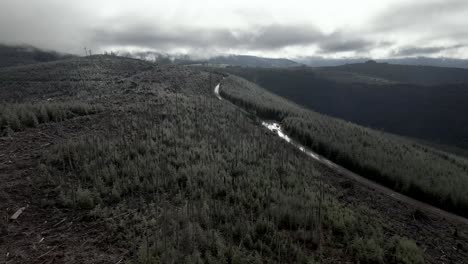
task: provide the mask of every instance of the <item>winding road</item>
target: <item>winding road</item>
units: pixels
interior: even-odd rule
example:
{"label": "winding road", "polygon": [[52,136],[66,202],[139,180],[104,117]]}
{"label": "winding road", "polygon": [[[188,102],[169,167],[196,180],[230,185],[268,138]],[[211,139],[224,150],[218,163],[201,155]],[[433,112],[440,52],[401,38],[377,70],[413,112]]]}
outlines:
{"label": "winding road", "polygon": [[216,95],[219,100],[223,100],[219,93],[219,91],[221,83],[220,83],[217,85],[216,86],[214,90],[215,95]]}
{"label": "winding road", "polygon": [[[468,219],[441,209],[420,201],[414,199],[391,189],[357,174],[333,162],[318,154],[289,137],[282,129],[280,124],[275,122],[262,121],[262,125],[272,132],[276,134],[276,135],[295,147],[308,156],[334,170],[342,175],[347,177],[376,191],[380,192],[396,200],[406,203],[420,210],[432,213],[441,217],[463,223],[468,225]],[[221,82],[214,89],[214,93],[219,100],[224,100],[220,94]],[[238,107],[231,102],[234,106]]]}

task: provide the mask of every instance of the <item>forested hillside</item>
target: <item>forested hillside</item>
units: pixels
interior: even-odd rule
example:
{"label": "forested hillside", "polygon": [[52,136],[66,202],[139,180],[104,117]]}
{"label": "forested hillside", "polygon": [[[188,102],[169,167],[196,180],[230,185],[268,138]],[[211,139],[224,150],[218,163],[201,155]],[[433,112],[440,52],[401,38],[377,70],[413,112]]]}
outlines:
{"label": "forested hillside", "polygon": [[[290,105],[283,99],[273,99],[249,82],[230,77],[222,81],[222,74],[204,71],[189,67],[158,65],[136,60],[107,56],[93,57],[4,69],[0,71],[0,108],[10,113],[2,117],[2,137],[0,141],[0,208],[8,217],[24,206],[18,219],[0,222],[1,241],[0,250],[8,263],[64,262],[71,263],[300,263],[436,263],[441,259],[461,264],[468,255],[458,247],[468,248],[465,228],[461,225],[402,204],[362,186],[313,161],[260,126],[255,117],[224,100],[218,100],[213,94],[213,87],[221,81],[222,91],[250,91],[252,104],[265,98],[265,102],[280,103],[271,114],[285,113],[283,118],[290,118],[288,111],[297,111],[297,106],[290,106],[286,112],[282,105]],[[406,227],[407,220],[422,227],[422,231]],[[430,242],[436,236],[438,240],[437,246]],[[465,162],[457,159],[449,162]]]}
{"label": "forested hillside", "polygon": [[237,104],[254,112],[264,118],[280,121],[291,136],[312,149],[343,166],[364,176],[383,183],[399,191],[449,210],[465,215],[468,208],[468,197],[465,191],[468,186],[468,160],[452,155],[431,149],[387,134],[362,127],[337,119],[327,117],[300,107],[270,93],[257,86],[236,77],[230,77],[226,82],[222,94]]}
{"label": "forested hillside", "polygon": [[437,144],[468,150],[468,116],[459,114],[468,111],[468,84],[451,84],[431,86],[423,86],[407,84],[393,83],[374,77],[367,78],[353,73],[339,72],[327,70],[313,70],[309,68],[281,69],[251,69],[238,67],[225,69],[230,72],[241,76],[256,83],[274,93],[289,99],[312,110],[376,129],[400,135],[419,139]]}

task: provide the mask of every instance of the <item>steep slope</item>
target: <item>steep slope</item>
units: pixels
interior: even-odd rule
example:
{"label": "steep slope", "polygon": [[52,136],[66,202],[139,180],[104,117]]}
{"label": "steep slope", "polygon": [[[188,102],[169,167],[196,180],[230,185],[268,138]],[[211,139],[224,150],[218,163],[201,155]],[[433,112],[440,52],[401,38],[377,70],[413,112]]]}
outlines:
{"label": "steep slope", "polygon": [[[263,118],[281,121],[287,132],[300,142],[328,158],[340,164],[365,176],[386,184],[397,190],[417,198],[428,201],[443,208],[466,215],[468,207],[468,197],[465,191],[468,186],[468,160],[419,145],[387,134],[362,127],[337,119],[330,118],[307,110],[275,96],[254,85],[246,85],[244,80],[231,77],[229,81],[228,89],[223,90],[223,94],[236,103],[254,111]],[[245,88],[241,89],[235,88],[243,83]]]}
{"label": "steep slope", "polygon": [[[468,246],[463,226],[408,208],[357,184],[344,180],[340,175],[314,162],[261,127],[252,116],[215,97],[212,89],[223,79],[221,74],[204,72],[188,67],[162,66],[136,60],[103,56],[56,63],[48,63],[22,69],[11,68],[0,73],[1,101],[9,101],[7,107],[22,116],[15,100],[39,110],[43,105],[74,102],[97,110],[63,119],[50,119],[19,131],[11,131],[0,142],[0,209],[10,217],[18,208],[25,207],[24,211],[16,221],[1,222],[2,241],[0,249],[9,263],[28,263],[53,261],[73,263],[104,262],[116,263],[127,261],[146,263],[190,262],[230,263],[307,263],[318,261],[326,263],[373,262],[385,262],[436,263],[439,259],[462,263],[467,253],[456,248]],[[423,227],[423,231],[416,231],[404,222],[415,219],[414,225]],[[41,111],[28,111],[32,116],[43,117]],[[433,237],[438,237],[438,245],[429,243]],[[460,235],[452,236],[455,228]]]}

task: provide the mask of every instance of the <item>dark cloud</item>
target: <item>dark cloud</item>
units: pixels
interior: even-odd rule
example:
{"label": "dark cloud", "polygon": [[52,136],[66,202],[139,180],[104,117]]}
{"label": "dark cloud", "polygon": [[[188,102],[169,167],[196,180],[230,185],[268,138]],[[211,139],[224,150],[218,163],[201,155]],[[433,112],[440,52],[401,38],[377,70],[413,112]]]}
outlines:
{"label": "dark cloud", "polygon": [[259,31],[251,41],[250,45],[257,45],[264,48],[281,48],[289,46],[298,46],[314,44],[323,40],[326,36],[317,29],[313,27],[304,25],[291,26],[281,25],[269,25],[271,26],[261,27]]}
{"label": "dark cloud", "polygon": [[422,47],[412,46],[402,47],[397,49],[392,52],[392,55],[395,56],[399,57],[406,56],[423,55],[427,55],[436,54],[441,52],[455,49],[462,48],[465,46],[463,45],[453,45],[451,46],[444,46]]}
{"label": "dark cloud", "polygon": [[360,39],[351,39],[347,40],[345,39],[335,40],[331,39],[324,42],[319,45],[321,53],[325,53],[342,52],[354,51],[358,52],[367,50],[375,46],[374,42],[369,41]]}
{"label": "dark cloud", "polygon": [[341,31],[337,31],[325,37],[321,43],[319,43],[320,52],[323,53],[350,52],[348,51],[360,52],[369,51],[374,48],[379,47],[391,45],[393,43],[384,41],[380,42],[373,41],[362,38],[357,38],[353,32],[345,33]]}
{"label": "dark cloud", "polygon": [[92,40],[91,41],[97,46],[107,45],[128,46],[137,46],[149,48],[165,49],[174,47],[197,48],[205,48],[207,47],[225,49],[233,49],[237,48],[253,50],[275,50],[290,46],[294,46],[309,45],[320,41],[325,38],[322,33],[313,27],[307,26],[290,26],[273,24],[273,25],[251,28],[247,30],[215,29],[185,28],[172,28],[168,29],[161,27],[151,27],[144,25],[140,25],[128,27],[117,27],[117,29],[113,29],[106,27],[95,29]]}
{"label": "dark cloud", "polygon": [[92,42],[99,46],[111,45],[124,46],[135,46],[158,49],[168,49],[176,47],[199,49],[204,48],[227,49],[237,49],[267,51],[272,51],[293,46],[299,46],[317,45],[322,53],[327,53],[351,51],[366,51],[380,44],[363,39],[359,39],[340,32],[336,32],[329,34],[325,34],[313,27],[301,25],[295,26],[290,26],[273,24],[267,26],[253,27],[246,30],[214,29],[205,29],[171,28],[170,30],[159,27],[148,27],[144,25],[128,27],[118,27],[118,29],[102,28],[95,30]]}

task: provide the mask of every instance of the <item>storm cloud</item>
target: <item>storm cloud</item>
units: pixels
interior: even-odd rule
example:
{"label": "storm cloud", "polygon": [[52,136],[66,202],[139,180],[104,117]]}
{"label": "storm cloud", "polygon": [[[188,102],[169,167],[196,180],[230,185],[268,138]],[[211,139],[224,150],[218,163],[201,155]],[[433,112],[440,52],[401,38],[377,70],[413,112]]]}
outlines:
{"label": "storm cloud", "polygon": [[94,0],[71,1],[49,0],[34,1],[24,0],[5,0],[0,2],[0,43],[13,44],[29,44],[42,48],[80,54],[86,46],[96,52],[108,50],[154,50],[166,52],[174,51],[216,53],[239,53],[280,57],[311,56],[365,56],[380,57],[424,55],[468,58],[468,28],[465,21],[468,16],[468,0],[421,0],[416,2],[399,0],[358,0],[354,1],[332,0],[325,1],[313,0],[291,0],[286,2],[261,0],[207,0],[202,4],[180,0],[167,1],[161,0],[141,0],[137,1],[119,0]]}
{"label": "storm cloud", "polygon": [[367,40],[362,38],[358,38],[357,36],[351,34],[338,31],[339,32],[334,32],[324,37],[324,39],[318,44],[321,53],[327,53],[346,52],[353,51],[360,52],[371,49],[378,45],[375,41]]}
{"label": "storm cloud", "polygon": [[285,25],[273,24],[266,26],[257,26],[242,30],[222,29],[176,28],[169,29],[159,26],[149,27],[145,25],[140,25],[128,27],[122,26],[117,27],[118,29],[105,28],[95,29],[93,36],[92,42],[100,46],[114,45],[123,46],[129,45],[162,50],[166,50],[175,46],[187,49],[201,49],[208,47],[218,50],[233,49],[256,51],[275,51],[290,47],[301,47],[315,45],[318,47],[321,54],[353,51],[364,51],[372,48],[378,45],[376,42],[349,36],[341,32],[334,32],[326,34],[312,26],[304,25]]}
{"label": "storm cloud", "polygon": [[293,26],[273,24],[272,25],[255,27],[247,29],[209,29],[176,27],[174,28],[165,28],[161,26],[155,26],[139,25],[128,27],[118,27],[118,29],[104,28],[94,29],[92,41],[98,45],[118,45],[122,46],[129,45],[160,49],[167,49],[176,46],[186,48],[201,48],[208,47],[220,49],[226,49],[233,48],[253,50],[276,50],[291,46],[309,45],[317,42],[321,40],[325,37],[320,31],[313,27],[305,25],[299,26]]}

